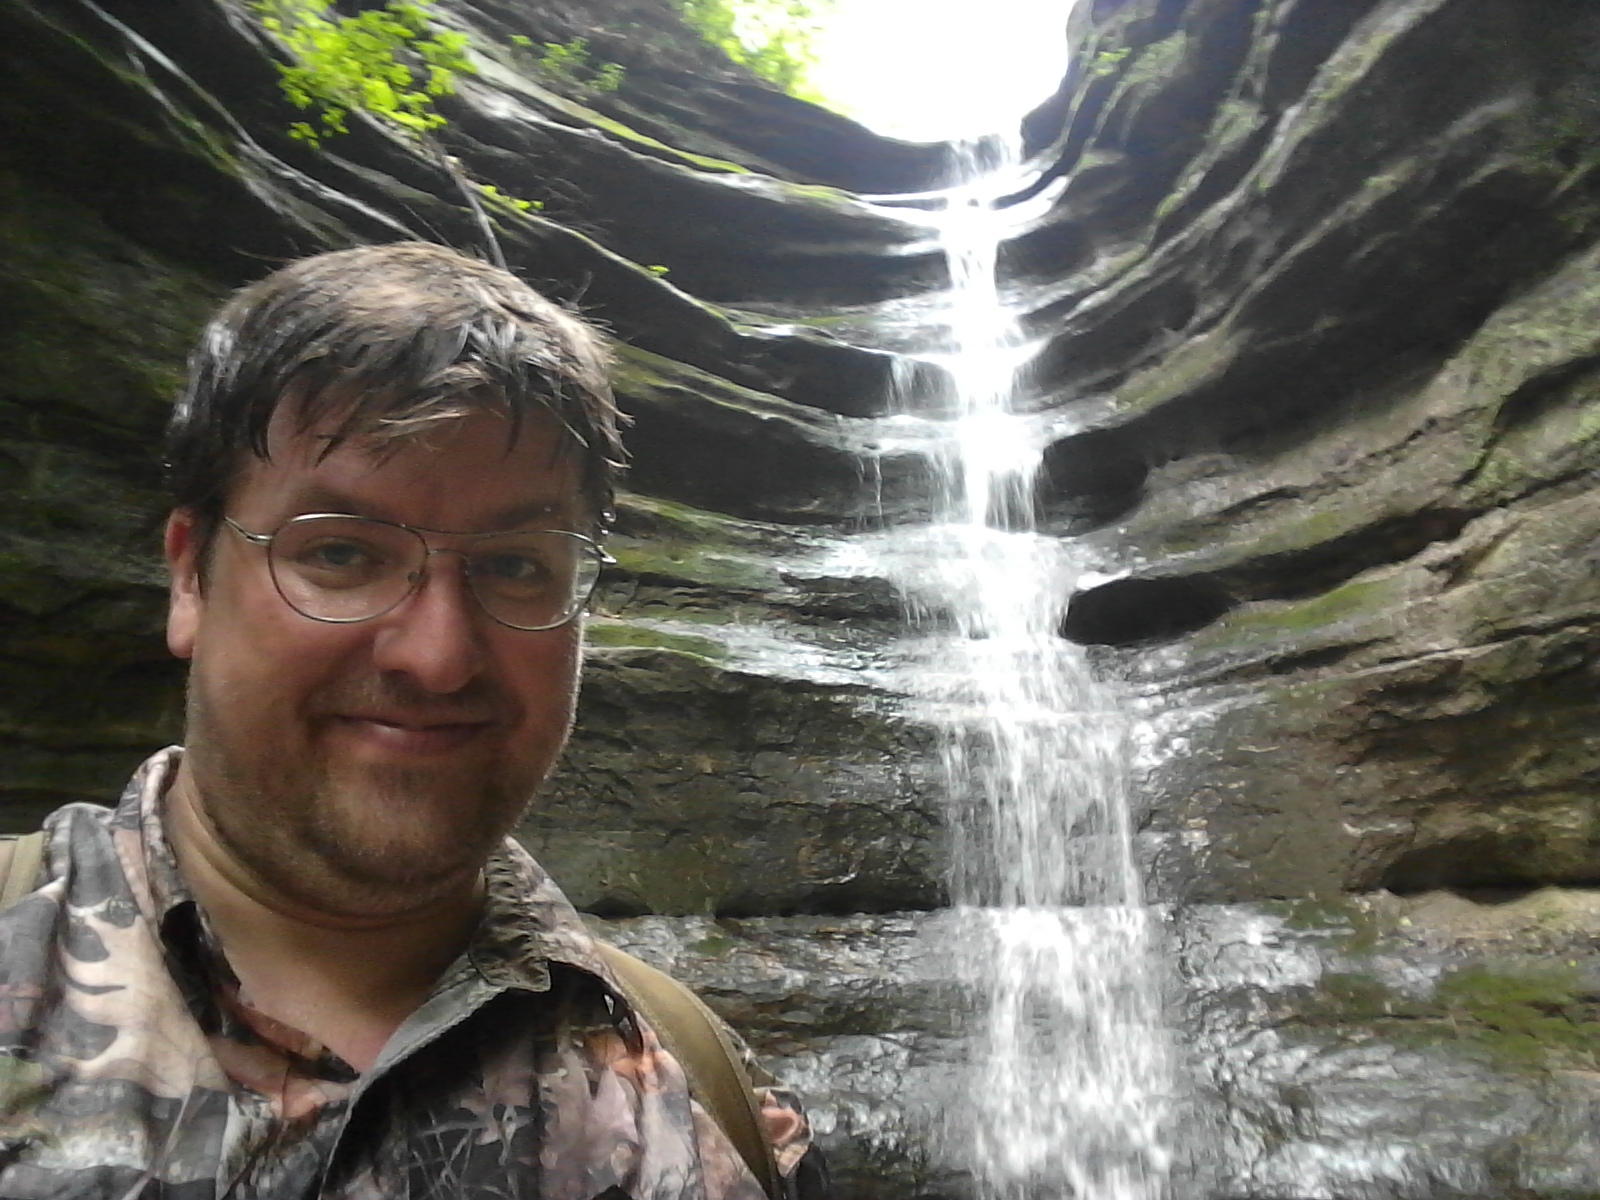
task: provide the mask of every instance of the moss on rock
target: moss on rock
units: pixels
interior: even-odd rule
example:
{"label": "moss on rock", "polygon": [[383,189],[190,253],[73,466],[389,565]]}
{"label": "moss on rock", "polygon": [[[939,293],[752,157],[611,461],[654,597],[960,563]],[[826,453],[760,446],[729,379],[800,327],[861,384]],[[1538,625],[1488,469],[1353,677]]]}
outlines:
{"label": "moss on rock", "polygon": [[727,655],[727,649],[711,638],[675,632],[604,617],[595,617],[588,620],[585,627],[585,642],[597,648],[639,647],[659,649],[689,655],[714,662],[724,659]]}

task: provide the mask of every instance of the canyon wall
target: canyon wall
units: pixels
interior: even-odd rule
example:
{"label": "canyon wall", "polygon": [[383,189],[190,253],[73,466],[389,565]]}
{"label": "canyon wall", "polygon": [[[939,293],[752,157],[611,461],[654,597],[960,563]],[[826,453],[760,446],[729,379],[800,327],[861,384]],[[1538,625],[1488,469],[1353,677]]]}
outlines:
{"label": "canyon wall", "polygon": [[[1583,0],[1083,0],[1072,13],[1073,75],[1025,127],[1052,207],[1004,247],[1005,292],[1041,345],[1025,403],[1055,435],[1038,501],[1050,532],[1073,541],[1091,577],[1061,601],[1062,629],[1142,719],[1140,845],[1173,945],[1173,1003],[1191,1058],[1177,1176],[1189,1193],[1222,1196],[1571,1196],[1599,1193],[1600,957],[1597,683],[1600,382],[1600,13]],[[922,464],[883,450],[894,365],[883,316],[934,309],[945,268],[927,229],[859,199],[936,187],[944,152],[884,140],[743,75],[650,0],[444,0],[439,20],[468,34],[478,71],[442,102],[442,143],[466,177],[535,206],[489,206],[512,267],[611,331],[634,462],[590,639],[580,724],[567,762],[519,832],[602,928],[700,985],[784,1075],[805,1088],[847,1197],[958,1194],[963,995],[926,951],[944,918],[945,834],[930,741],[881,672],[905,619],[894,591],[844,552],[855,534],[916,510]],[[426,152],[364,117],[318,151],[290,138],[273,43],[247,5],[220,0],[0,0],[0,463],[0,815],[20,830],[63,801],[107,801],[143,754],[180,736],[183,676],[161,641],[159,432],[195,328],[218,298],[285,259],[335,246],[416,236],[480,247],[457,180]],[[614,94],[544,69],[513,35],[541,44],[587,38],[592,61],[626,69]]]}

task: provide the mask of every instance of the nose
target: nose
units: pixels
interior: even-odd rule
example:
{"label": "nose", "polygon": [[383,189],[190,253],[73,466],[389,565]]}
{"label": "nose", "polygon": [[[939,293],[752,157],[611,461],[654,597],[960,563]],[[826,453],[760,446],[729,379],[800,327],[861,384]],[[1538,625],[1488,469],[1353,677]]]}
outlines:
{"label": "nose", "polygon": [[445,695],[460,691],[485,668],[486,652],[481,635],[479,610],[468,589],[464,573],[455,562],[434,563],[434,555],[456,552],[435,549],[422,567],[422,580],[409,598],[381,619],[374,644],[374,659],[377,670],[401,672],[430,693]]}

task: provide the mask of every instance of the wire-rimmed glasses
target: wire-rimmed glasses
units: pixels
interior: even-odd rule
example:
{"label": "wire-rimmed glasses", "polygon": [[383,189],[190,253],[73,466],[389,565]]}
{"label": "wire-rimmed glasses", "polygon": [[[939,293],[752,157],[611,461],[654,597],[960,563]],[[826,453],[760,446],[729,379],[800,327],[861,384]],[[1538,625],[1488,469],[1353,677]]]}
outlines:
{"label": "wire-rimmed glasses", "polygon": [[[313,620],[331,623],[353,623],[373,619],[393,610],[422,586],[433,554],[459,554],[470,593],[489,618],[509,628],[531,632],[553,629],[572,621],[585,606],[604,566],[614,563],[599,544],[583,535],[557,529],[456,534],[345,514],[313,513],[291,517],[270,534],[253,533],[225,516],[224,522],[244,539],[266,549],[270,576],[282,599],[298,613]],[[450,538],[455,545],[431,548],[424,534]]]}

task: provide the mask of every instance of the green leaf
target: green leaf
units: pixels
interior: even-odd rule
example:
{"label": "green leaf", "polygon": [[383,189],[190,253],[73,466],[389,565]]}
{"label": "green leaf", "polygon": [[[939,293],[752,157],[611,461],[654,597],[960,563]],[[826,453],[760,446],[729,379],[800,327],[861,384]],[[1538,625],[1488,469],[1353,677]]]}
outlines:
{"label": "green leaf", "polygon": [[[253,0],[252,6],[261,17],[263,28],[279,37],[294,64],[279,64],[281,90],[294,108],[317,110],[323,135],[348,132],[344,118],[350,110],[362,110],[414,138],[446,124],[446,119],[433,108],[433,97],[455,93],[454,76],[477,71],[467,57],[468,37],[456,30],[433,33],[429,13],[432,0],[390,0],[385,8],[368,10],[353,16],[330,15],[331,0]],[[319,147],[318,136],[307,121],[290,126],[290,136]],[[425,68],[427,84],[417,87],[418,68]]]}

